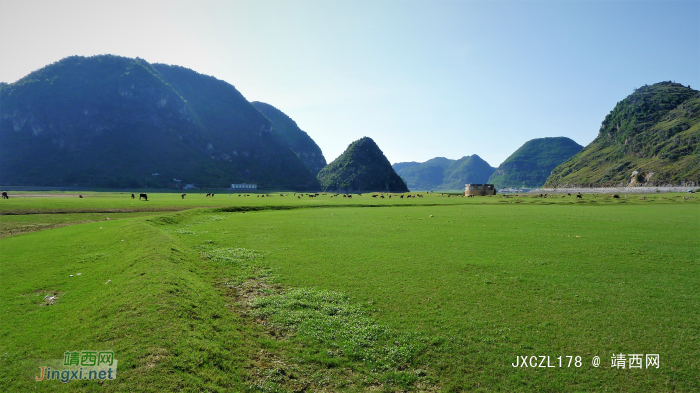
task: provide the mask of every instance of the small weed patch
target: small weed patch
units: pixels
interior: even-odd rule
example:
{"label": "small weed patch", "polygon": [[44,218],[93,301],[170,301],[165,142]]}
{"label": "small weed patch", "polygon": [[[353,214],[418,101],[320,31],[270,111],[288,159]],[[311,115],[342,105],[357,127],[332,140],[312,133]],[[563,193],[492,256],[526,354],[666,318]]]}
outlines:
{"label": "small weed patch", "polygon": [[369,317],[366,309],[362,305],[352,302],[348,296],[338,292],[308,288],[290,290],[282,294],[253,298],[248,304],[254,316],[269,320],[274,326],[295,331],[298,335],[322,344],[330,349],[327,353],[328,357],[345,357],[352,360],[364,362],[374,370],[400,370],[405,368],[413,357],[420,353],[426,346],[426,341],[416,334],[401,334],[385,326],[378,324],[373,318]]}
{"label": "small weed patch", "polygon": [[204,258],[219,264],[242,265],[254,262],[263,258],[263,254],[255,251],[243,248],[224,248],[220,249],[214,249],[203,251],[200,255]]}

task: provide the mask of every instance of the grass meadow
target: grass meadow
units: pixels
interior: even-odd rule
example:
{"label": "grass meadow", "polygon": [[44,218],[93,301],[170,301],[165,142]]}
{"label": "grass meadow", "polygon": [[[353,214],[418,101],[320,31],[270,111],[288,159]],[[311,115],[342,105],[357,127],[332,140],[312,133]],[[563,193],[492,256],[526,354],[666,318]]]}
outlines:
{"label": "grass meadow", "polygon": [[[149,194],[150,202],[131,200],[130,194],[110,193],[56,194],[52,197],[29,197],[30,192],[0,202],[0,391],[92,392],[153,391],[227,392],[372,391],[700,391],[700,203],[686,194],[629,195],[616,200],[610,195],[541,198],[528,196],[462,198],[435,193],[419,198],[320,195],[315,197],[273,194],[269,197],[216,194],[213,198],[198,194]],[[73,350],[113,350],[119,362],[116,380],[34,381],[41,367]],[[612,356],[619,354],[659,354],[659,367],[612,368]],[[523,357],[538,364],[552,367],[512,367]],[[592,365],[594,355],[601,359],[598,368]]]}

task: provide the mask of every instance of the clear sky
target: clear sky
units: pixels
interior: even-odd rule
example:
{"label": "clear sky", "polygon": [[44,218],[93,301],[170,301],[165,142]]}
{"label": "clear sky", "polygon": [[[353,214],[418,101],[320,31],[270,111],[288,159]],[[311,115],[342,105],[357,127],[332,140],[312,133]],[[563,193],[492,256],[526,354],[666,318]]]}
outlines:
{"label": "clear sky", "polygon": [[150,62],[180,65],[231,83],[250,101],[265,101],[286,113],[317,142],[330,163],[353,141],[367,135],[375,140],[391,162],[422,161],[438,156],[455,159],[475,153],[496,167],[526,141],[537,137],[566,136],[585,146],[594,139],[605,115],[620,101],[641,85],[670,80],[700,88],[700,1],[306,1],[300,0],[264,1],[152,1],[69,1],[1,0],[0,5],[0,81],[10,83],[43,66],[72,55],[111,54],[142,58]]}

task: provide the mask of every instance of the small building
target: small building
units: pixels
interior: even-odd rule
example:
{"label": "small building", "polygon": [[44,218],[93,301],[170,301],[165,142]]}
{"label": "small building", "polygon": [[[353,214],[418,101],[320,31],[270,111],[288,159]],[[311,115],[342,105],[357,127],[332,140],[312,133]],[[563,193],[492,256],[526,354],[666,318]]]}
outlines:
{"label": "small building", "polygon": [[472,195],[476,196],[480,196],[495,195],[496,191],[494,184],[465,184],[465,191],[464,195],[467,196]]}
{"label": "small building", "polygon": [[231,187],[233,189],[245,189],[249,190],[253,189],[253,190],[257,189],[257,184],[249,184],[243,183],[241,184],[232,184]]}

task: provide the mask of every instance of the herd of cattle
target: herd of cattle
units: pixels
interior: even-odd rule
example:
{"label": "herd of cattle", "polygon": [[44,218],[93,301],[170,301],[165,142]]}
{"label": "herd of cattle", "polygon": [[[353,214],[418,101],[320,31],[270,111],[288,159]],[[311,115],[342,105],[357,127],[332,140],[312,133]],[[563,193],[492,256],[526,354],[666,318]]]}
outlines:
{"label": "herd of cattle", "polygon": [[[408,198],[423,198],[423,195],[418,193],[414,194],[410,194],[372,193],[371,198],[390,199],[394,196],[401,199]],[[558,197],[565,198],[567,195],[559,194],[554,195],[542,194],[523,195],[515,194],[501,194],[503,198],[516,197],[524,197],[528,196],[534,198],[553,198]],[[330,195],[327,193],[293,193],[292,197],[296,196],[299,200],[304,196],[311,198],[315,198],[321,195]],[[342,196],[344,198],[352,198],[354,194],[346,194],[332,193],[331,198]],[[474,195],[455,195],[447,194],[448,197],[466,197],[471,198],[476,196]],[[148,197],[146,193],[139,193],[139,200],[143,200],[148,201]],[[7,192],[2,192],[2,199],[9,199],[9,196]],[[273,197],[269,194],[257,194],[256,197]],[[578,199],[584,199],[580,192],[574,196]],[[252,196],[249,194],[237,194],[239,198],[240,196],[247,197]],[[207,193],[205,197],[214,197],[214,193]],[[288,194],[279,193],[279,197],[291,196]],[[615,194],[611,196],[614,199],[620,199],[619,195]],[[130,198],[135,199],[135,194],[132,193]],[[181,198],[184,199],[187,194],[181,194]],[[363,197],[362,192],[355,195],[361,197]],[[596,194],[591,194],[595,199],[598,195]],[[83,196],[79,194],[79,198],[83,198]],[[572,196],[569,192],[567,196]],[[443,192],[442,196],[446,196]]]}

